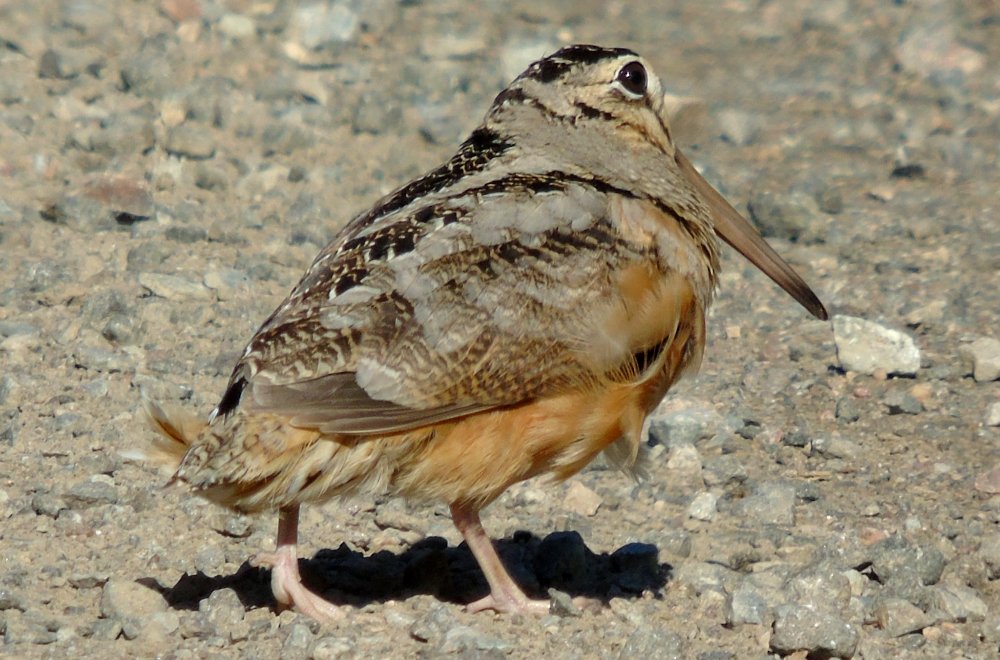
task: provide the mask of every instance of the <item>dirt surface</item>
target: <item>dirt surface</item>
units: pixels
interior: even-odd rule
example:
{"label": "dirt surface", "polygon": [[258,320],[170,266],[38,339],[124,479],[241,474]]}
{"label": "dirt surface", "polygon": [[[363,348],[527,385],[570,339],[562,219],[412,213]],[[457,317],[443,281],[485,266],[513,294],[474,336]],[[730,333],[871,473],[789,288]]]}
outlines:
{"label": "dirt surface", "polygon": [[[1000,146],[1000,6],[988,1],[564,2],[269,2],[45,0],[0,3],[0,633],[0,653],[20,657],[375,657],[434,656],[754,658],[776,655],[990,658],[1000,652],[1000,396],[997,382],[1000,258],[997,164]],[[538,596],[555,587],[553,614],[538,618],[464,613],[462,604],[484,594],[485,584],[442,507],[357,500],[305,509],[301,532],[307,581],[346,609],[345,621],[325,627],[272,607],[266,574],[246,562],[258,549],[273,547],[274,516],[246,518],[202,502],[121,453],[147,440],[139,393],[206,413],[217,403],[235,356],[337,228],[381,195],[441,162],[479,121],[495,94],[534,58],[572,41],[630,47],[646,56],[681,103],[675,126],[688,155],[738,208],[746,209],[836,314],[867,319],[915,340],[919,369],[899,368],[870,337],[835,339],[832,324],[813,320],[748,264],[728,254],[701,374],[675,388],[653,422],[649,479],[641,483],[596,464],[565,484],[519,484],[486,511],[483,519],[517,578]],[[873,364],[851,369],[837,357],[850,340],[870,349]],[[563,595],[592,597],[599,605],[579,612]]]}

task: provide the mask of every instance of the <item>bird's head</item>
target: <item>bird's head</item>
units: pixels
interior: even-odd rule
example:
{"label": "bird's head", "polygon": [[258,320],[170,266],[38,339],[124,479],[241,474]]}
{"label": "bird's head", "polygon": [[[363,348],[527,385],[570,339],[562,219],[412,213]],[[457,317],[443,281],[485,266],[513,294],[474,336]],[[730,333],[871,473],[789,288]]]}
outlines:
{"label": "bird's head", "polygon": [[766,243],[757,230],[704,179],[674,144],[660,81],[645,59],[628,49],[573,44],[533,63],[496,97],[484,125],[518,144],[517,160],[524,169],[562,169],[568,173],[625,188],[632,193],[654,200],[693,226],[718,235],[758,267],[817,318],[827,319],[827,310],[799,275]]}

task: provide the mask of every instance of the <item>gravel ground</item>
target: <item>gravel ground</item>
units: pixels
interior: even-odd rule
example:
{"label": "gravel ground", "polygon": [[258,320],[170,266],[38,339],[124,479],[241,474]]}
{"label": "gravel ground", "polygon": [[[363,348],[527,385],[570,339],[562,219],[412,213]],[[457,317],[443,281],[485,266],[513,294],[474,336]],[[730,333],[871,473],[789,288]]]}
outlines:
{"label": "gravel ground", "polygon": [[[1000,652],[1000,258],[997,164],[1000,148],[1000,7],[989,0],[935,1],[522,2],[340,0],[324,3],[230,0],[45,0],[0,3],[0,608],[1,654],[25,657],[339,657],[372,656],[752,658],[756,657],[989,658]],[[305,509],[301,534],[307,581],[347,608],[347,621],[328,627],[271,607],[266,574],[247,565],[248,556],[273,544],[275,517],[241,517],[164,486],[165,477],[120,455],[149,437],[139,414],[140,392],[208,413],[244,343],[340,224],[389,190],[442,161],[479,121],[493,96],[532,59],[570,41],[629,46],[647,56],[679,100],[675,127],[688,154],[803,273],[838,317],[833,324],[814,321],[749,265],[729,254],[701,375],[676,387],[651,424],[650,478],[640,484],[596,464],[565,484],[521,483],[486,511],[484,519],[516,577],[536,594],[552,593],[553,614],[539,619],[462,611],[486,586],[442,507],[361,499]],[[591,596],[600,605],[580,611],[566,596]]]}

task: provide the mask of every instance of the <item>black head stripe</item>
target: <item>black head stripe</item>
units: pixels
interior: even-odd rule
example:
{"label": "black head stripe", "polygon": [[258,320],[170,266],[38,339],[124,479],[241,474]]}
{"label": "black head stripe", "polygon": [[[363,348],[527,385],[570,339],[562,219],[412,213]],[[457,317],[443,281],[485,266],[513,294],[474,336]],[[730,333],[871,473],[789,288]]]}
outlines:
{"label": "black head stripe", "polygon": [[583,44],[564,47],[552,54],[533,63],[519,78],[524,79],[532,79],[544,83],[549,83],[555,81],[577,65],[587,65],[624,56],[637,56],[634,52],[625,48],[607,48],[594,45]]}

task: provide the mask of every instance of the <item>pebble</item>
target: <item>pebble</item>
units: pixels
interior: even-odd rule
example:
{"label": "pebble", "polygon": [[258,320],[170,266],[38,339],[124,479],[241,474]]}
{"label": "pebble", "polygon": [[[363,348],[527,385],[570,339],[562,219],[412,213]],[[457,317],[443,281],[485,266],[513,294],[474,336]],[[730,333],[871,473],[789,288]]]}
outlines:
{"label": "pebble", "polygon": [[46,493],[40,492],[33,495],[31,501],[32,510],[39,515],[45,515],[55,519],[59,513],[69,507],[64,499],[52,493]]}
{"label": "pebble", "polygon": [[20,594],[5,586],[0,586],[0,611],[13,610],[25,611],[27,609],[26,602]]}
{"label": "pebble", "polygon": [[465,656],[482,652],[496,652],[497,656],[502,657],[517,647],[514,643],[492,635],[488,635],[471,626],[463,625],[456,625],[447,630],[440,645],[440,652],[446,654],[461,654]]}
{"label": "pebble", "polygon": [[223,34],[233,40],[242,40],[255,36],[256,32],[256,25],[252,19],[241,14],[227,13],[220,18],[218,24],[218,30]]}
{"label": "pebble", "polygon": [[306,660],[309,656],[309,650],[312,645],[314,640],[314,636],[309,626],[304,623],[293,623],[289,628],[288,633],[283,642],[281,649],[281,658],[291,660]]}
{"label": "pebble", "polygon": [[[996,427],[1000,426],[1000,401],[995,401],[988,405],[984,418],[984,425],[988,427]],[[0,397],[0,402],[2,402],[2,397]]]}
{"label": "pebble", "polygon": [[981,542],[978,556],[984,561],[985,565],[987,578],[992,581],[1000,580],[1000,532],[994,531],[984,535]]}
{"label": "pebble", "polygon": [[707,522],[713,520],[717,512],[717,496],[707,491],[703,491],[695,496],[688,507],[687,512],[688,517],[690,518]]}
{"label": "pebble", "polygon": [[784,604],[776,609],[773,630],[770,640],[770,648],[777,653],[790,654],[803,651],[810,657],[824,657],[849,658],[855,655],[860,637],[860,633],[857,627],[828,611],[822,610],[813,610],[794,604]]}
{"label": "pebble", "polygon": [[752,191],[747,207],[751,218],[766,238],[775,238],[794,242],[813,243],[822,242],[818,227],[822,214],[814,198],[803,192],[795,192],[788,194],[779,194],[767,189]]}
{"label": "pebble", "polygon": [[910,393],[896,389],[892,389],[886,393],[883,402],[889,415],[907,414],[911,415],[915,415],[924,411],[924,406],[919,400]]}
{"label": "pebble", "polygon": [[712,488],[728,488],[745,482],[748,478],[749,474],[746,467],[735,456],[729,455],[718,456],[706,458],[702,470],[702,475],[705,486]]}
{"label": "pebble", "polygon": [[582,616],[582,610],[573,602],[573,598],[568,594],[553,588],[549,588],[547,592],[550,599],[550,613],[558,617],[578,617]]}
{"label": "pebble", "polygon": [[860,446],[855,442],[845,438],[837,436],[827,437],[813,439],[811,446],[812,453],[827,458],[850,460],[854,460],[860,455],[862,450]]}
{"label": "pebble", "polygon": [[684,640],[679,634],[671,630],[656,626],[641,625],[628,637],[618,654],[619,660],[634,660],[638,658],[656,658],[662,660],[684,660],[690,656],[686,652]]}
{"label": "pebble", "polygon": [[756,625],[767,625],[773,620],[772,609],[766,597],[752,581],[744,579],[728,597],[726,603],[726,620],[728,624],[733,625],[751,624]]}
{"label": "pebble", "polygon": [[700,454],[694,445],[687,443],[675,443],[671,449],[666,463],[666,467],[671,470],[689,474],[696,474],[701,472],[702,462]]}
{"label": "pebble", "polygon": [[185,123],[171,128],[167,132],[164,148],[171,155],[197,160],[211,159],[215,154],[216,148],[211,130],[206,127],[194,124]]}
{"label": "pebble", "polygon": [[990,337],[981,337],[968,344],[964,345],[960,348],[960,355],[969,367],[966,373],[971,373],[977,382],[987,382],[1000,379],[1000,340]]}
{"label": "pebble", "polygon": [[838,419],[848,423],[852,423],[858,421],[861,415],[860,409],[856,401],[852,398],[847,397],[843,397],[837,400],[835,410],[835,417]]}
{"label": "pebble", "polygon": [[118,495],[117,490],[113,485],[101,480],[88,479],[74,485],[63,494],[63,499],[68,507],[74,509],[83,509],[106,504],[114,504],[118,502]]}
{"label": "pebble", "polygon": [[131,619],[139,621],[140,628],[152,614],[166,611],[168,607],[166,600],[157,592],[147,587],[127,579],[113,578],[104,585],[100,605],[100,609],[102,616],[124,622]]}
{"label": "pebble", "polygon": [[756,142],[760,134],[762,122],[758,117],[750,113],[734,108],[726,108],[719,111],[716,115],[721,138],[726,141],[739,146],[746,146]]}
{"label": "pebble", "polygon": [[932,585],[937,583],[941,576],[945,565],[945,558],[939,550],[931,546],[915,544],[899,536],[891,536],[877,543],[871,547],[870,559],[874,573],[883,584],[891,584],[896,581],[904,581],[912,575],[923,585]]}
{"label": "pebble", "polygon": [[871,375],[880,369],[890,375],[914,376],[920,368],[920,353],[911,337],[901,332],[861,318],[839,315],[833,317],[834,337],[838,358],[843,369]]}
{"label": "pebble", "polygon": [[960,32],[952,21],[943,16],[927,16],[903,36],[895,51],[897,60],[904,69],[939,82],[961,82],[965,77],[981,70],[986,64],[987,60],[984,54],[962,44],[959,39]]}
{"label": "pebble", "polygon": [[961,585],[935,585],[928,590],[928,602],[934,610],[941,613],[945,620],[955,622],[984,621],[989,611],[986,604],[975,590],[969,587]]}
{"label": "pebble", "polygon": [[851,596],[851,585],[849,580],[841,571],[829,566],[819,566],[802,572],[790,578],[785,586],[786,593],[797,605],[814,610],[828,610],[843,616],[847,611]]}
{"label": "pebble", "polygon": [[601,496],[589,488],[581,482],[577,480],[572,480],[569,484],[566,494],[563,500],[563,507],[567,510],[582,516],[591,517],[596,514],[603,502]]}
{"label": "pebble", "polygon": [[678,410],[674,408],[678,403],[669,401],[660,405],[649,417],[649,435],[651,442],[659,443],[669,448],[675,445],[694,445],[700,441],[709,439],[721,432],[727,430],[726,420],[712,407],[692,405]]}
{"label": "pebble", "polygon": [[409,633],[412,637],[420,641],[436,644],[442,640],[445,632],[459,623],[449,608],[443,605],[439,605],[432,608],[419,618],[410,626]]}
{"label": "pebble", "polygon": [[974,483],[974,488],[978,491],[991,494],[995,494],[1000,493],[1000,462],[990,469],[978,474]]}
{"label": "pebble", "polygon": [[876,620],[881,628],[890,636],[895,637],[917,632],[936,623],[937,619],[907,600],[898,598],[884,598],[879,600],[875,613]]}
{"label": "pebble", "polygon": [[141,272],[138,277],[138,283],[156,295],[166,299],[179,301],[192,300],[206,301],[214,298],[213,292],[201,283],[189,280],[178,276],[147,272]]}
{"label": "pebble", "polygon": [[328,635],[316,640],[310,650],[309,655],[312,660],[335,660],[339,658],[349,658],[360,657],[351,638]]}
{"label": "pebble", "polygon": [[736,515],[742,516],[751,524],[790,526],[794,524],[794,507],[796,499],[795,489],[792,485],[776,482],[762,482],[754,485],[752,493],[735,504],[733,508]]}

